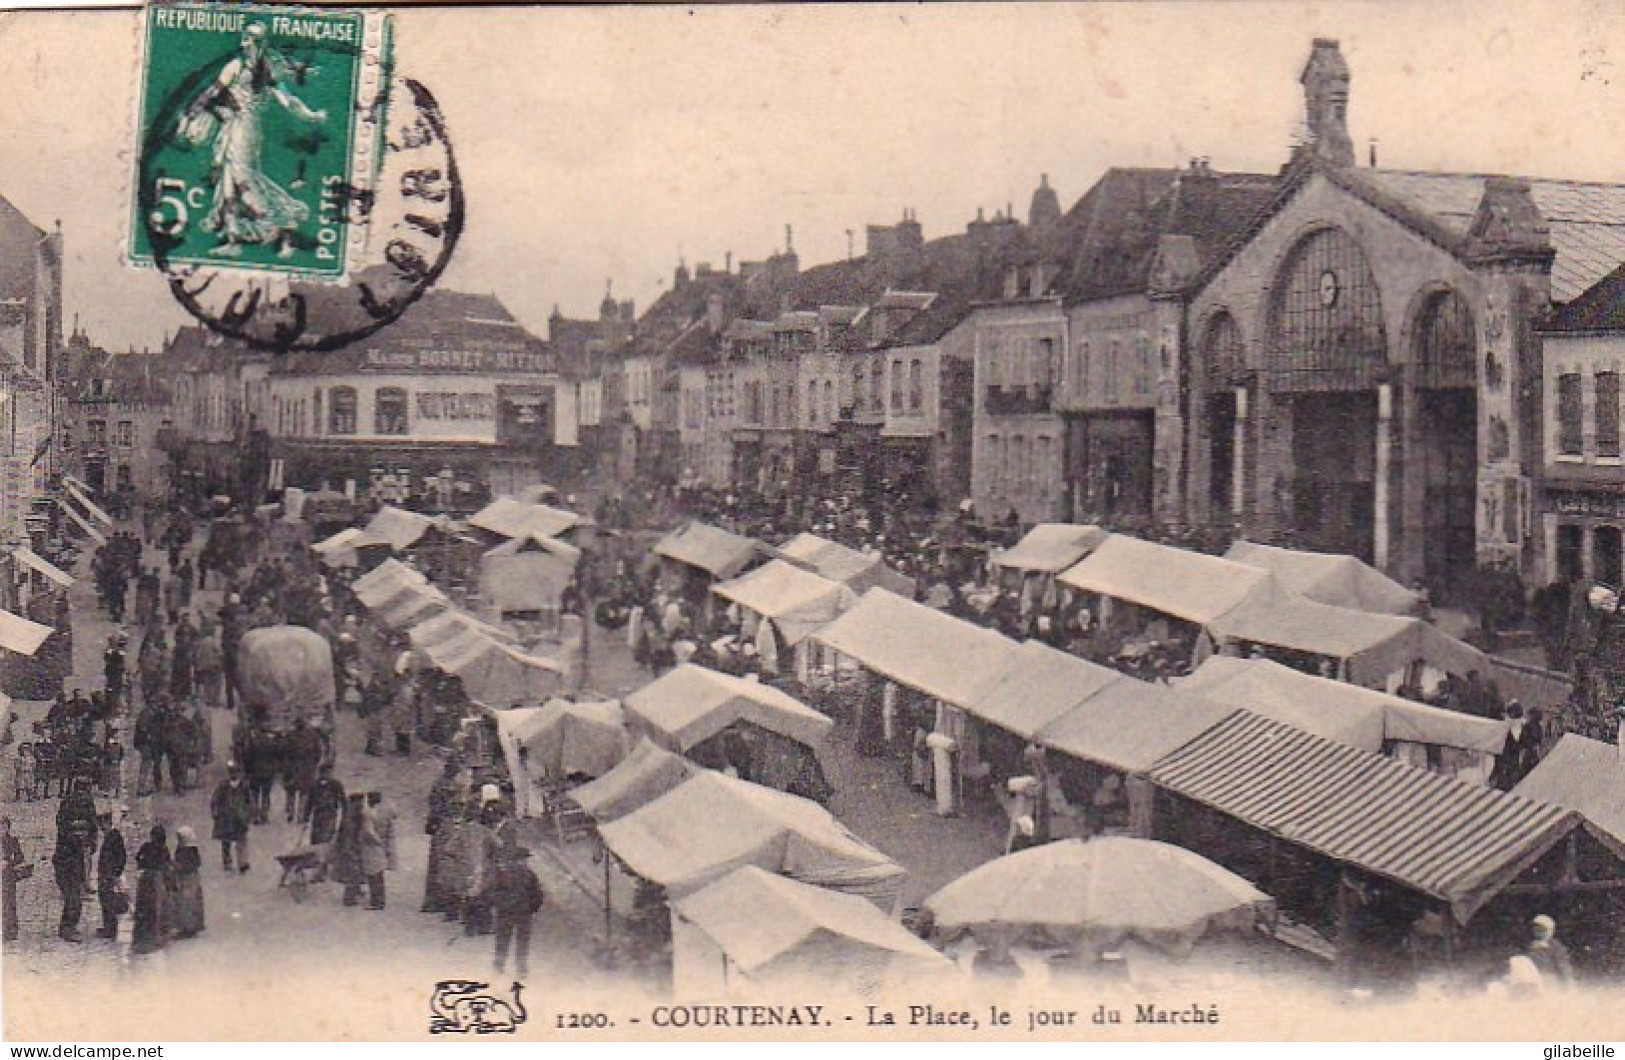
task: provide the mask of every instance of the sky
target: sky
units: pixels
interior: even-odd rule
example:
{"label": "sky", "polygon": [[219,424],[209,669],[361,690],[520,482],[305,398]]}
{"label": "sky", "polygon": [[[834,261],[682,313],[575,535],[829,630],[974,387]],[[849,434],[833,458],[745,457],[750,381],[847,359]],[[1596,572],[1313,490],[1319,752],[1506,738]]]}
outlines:
{"label": "sky", "polygon": [[[1374,137],[1383,167],[1625,181],[1625,148],[1617,136],[1625,85],[1625,7],[1596,0],[1424,0],[1188,3],[537,8],[455,6],[397,12],[399,66],[439,97],[469,199],[466,231],[440,286],[495,294],[539,336],[555,303],[569,316],[593,316],[607,284],[643,309],[669,285],[676,264],[761,258],[783,248],[787,223],[803,266],[846,257],[849,229],[861,255],[864,225],[893,223],[912,208],[930,239],[962,230],[978,209],[1024,211],[1042,173],[1070,207],[1109,165],[1179,165],[1206,155],[1215,169],[1275,172],[1284,161],[1303,109],[1298,77],[1314,37],[1338,38],[1352,72],[1349,126],[1362,163]],[[137,11],[30,11],[0,13],[0,192],[43,229],[61,220],[66,250],[64,310],[109,349],[156,347],[187,318],[156,275],[122,265],[140,55]]]}

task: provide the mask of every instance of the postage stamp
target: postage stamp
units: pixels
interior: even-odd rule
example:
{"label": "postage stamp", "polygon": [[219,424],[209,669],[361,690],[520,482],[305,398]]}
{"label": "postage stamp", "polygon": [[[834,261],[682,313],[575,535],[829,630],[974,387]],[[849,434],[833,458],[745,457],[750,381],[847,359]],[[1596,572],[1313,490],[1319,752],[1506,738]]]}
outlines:
{"label": "postage stamp", "polygon": [[377,90],[375,81],[364,79],[368,18],[363,12],[284,9],[223,3],[155,4],[147,10],[140,120],[139,174],[129,236],[131,262],[163,266],[220,264],[307,277],[344,277],[357,220],[348,208],[348,191],[368,178],[373,157],[372,127],[360,118]]}

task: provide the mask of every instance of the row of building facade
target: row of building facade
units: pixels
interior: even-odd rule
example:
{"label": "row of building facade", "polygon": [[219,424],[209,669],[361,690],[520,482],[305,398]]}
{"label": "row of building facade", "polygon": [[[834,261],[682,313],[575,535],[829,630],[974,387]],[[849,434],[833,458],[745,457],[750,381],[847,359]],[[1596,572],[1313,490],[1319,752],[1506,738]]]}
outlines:
{"label": "row of building facade", "polygon": [[[1625,458],[1621,457],[1620,372],[1625,370],[1625,185],[1387,169],[1357,161],[1347,125],[1350,74],[1335,41],[1316,40],[1301,77],[1307,133],[1276,173],[1221,173],[1199,158],[1180,168],[1111,168],[1068,210],[1044,178],[1021,221],[1010,208],[929,241],[914,213],[866,229],[862,256],[803,269],[787,228],[782,249],[763,260],[678,266],[662,295],[643,312],[607,293],[595,319],[551,314],[545,338],[530,335],[494,297],[433,290],[398,322],[336,355],[269,357],[198,328],[182,329],[157,356],[170,387],[168,416],[136,382],[145,417],[101,415],[109,423],[147,423],[169,457],[168,475],[250,490],[277,485],[382,491],[450,505],[540,481],[653,481],[807,497],[840,490],[946,510],[969,499],[986,519],[1212,527],[1261,540],[1359,555],[1400,578],[1446,593],[1478,566],[1515,570],[1531,582],[1582,576],[1618,584],[1625,561]],[[96,485],[142,475],[132,468],[84,476]]]}

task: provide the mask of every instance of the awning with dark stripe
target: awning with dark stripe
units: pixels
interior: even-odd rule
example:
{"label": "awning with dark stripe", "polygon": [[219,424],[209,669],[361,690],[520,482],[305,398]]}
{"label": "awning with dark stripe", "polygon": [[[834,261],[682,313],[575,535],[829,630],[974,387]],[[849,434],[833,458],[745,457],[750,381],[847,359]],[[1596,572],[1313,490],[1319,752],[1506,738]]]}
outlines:
{"label": "awning with dark stripe", "polygon": [[1162,759],[1147,774],[1154,785],[1208,806],[1257,829],[1447,902],[1461,923],[1582,822],[1579,814],[1548,804],[1420,770],[1369,752],[1324,739],[1257,715],[1240,712]]}

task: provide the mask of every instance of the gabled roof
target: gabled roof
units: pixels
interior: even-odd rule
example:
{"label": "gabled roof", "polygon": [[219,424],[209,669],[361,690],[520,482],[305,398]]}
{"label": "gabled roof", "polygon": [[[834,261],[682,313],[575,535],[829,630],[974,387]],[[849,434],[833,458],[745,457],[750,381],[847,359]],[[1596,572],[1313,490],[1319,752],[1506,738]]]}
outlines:
{"label": "gabled roof", "polygon": [[[1527,178],[1532,197],[1549,229],[1551,245],[1556,254],[1551,273],[1552,299],[1559,303],[1568,302],[1604,278],[1625,259],[1625,185],[1536,178]],[[1458,238],[1465,239],[1491,174],[1436,173],[1373,169],[1351,171],[1357,176],[1420,210]]]}
{"label": "gabled roof", "polygon": [[1439,173],[1337,166],[1312,157],[1290,167],[1272,200],[1252,216],[1205,265],[1203,278],[1211,277],[1244,247],[1268,219],[1280,211],[1316,173],[1454,255],[1465,254],[1471,240],[1471,230],[1487,187],[1498,180],[1525,183],[1548,231],[1553,258],[1551,269],[1551,295],[1554,302],[1567,303],[1608,275],[1625,257],[1625,185],[1505,176],[1485,173]]}
{"label": "gabled roof", "polygon": [[315,353],[293,353],[277,359],[272,370],[279,374],[327,374],[352,371],[367,365],[370,352],[397,350],[485,350],[530,354],[546,354],[549,346],[526,330],[495,295],[465,293],[437,287],[428,290],[396,319],[373,334],[334,351]]}
{"label": "gabled roof", "polygon": [[1057,287],[1070,303],[1146,291],[1162,235],[1190,236],[1199,265],[1215,258],[1277,192],[1278,178],[1268,175],[1170,169],[1110,168],[1062,221],[1065,229],[1064,274]]}
{"label": "gabled roof", "polygon": [[1539,330],[1549,333],[1618,331],[1625,330],[1625,264],[1622,264],[1598,282],[1554,312]]}

